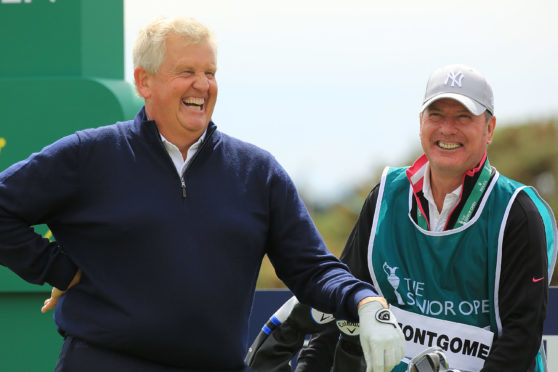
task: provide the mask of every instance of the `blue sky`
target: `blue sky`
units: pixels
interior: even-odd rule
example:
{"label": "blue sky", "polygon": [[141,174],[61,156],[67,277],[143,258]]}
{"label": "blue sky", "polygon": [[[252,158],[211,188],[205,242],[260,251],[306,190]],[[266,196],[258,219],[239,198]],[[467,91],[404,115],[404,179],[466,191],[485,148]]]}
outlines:
{"label": "blue sky", "polygon": [[221,130],[270,151],[287,170],[305,197],[318,201],[328,200],[369,178],[377,168],[387,165],[402,165],[418,148],[418,114],[428,76],[435,68],[452,63],[463,63],[475,67],[486,75],[494,88],[497,125],[501,126],[523,120],[558,116],[558,2],[551,0],[518,1],[514,0],[423,1],[299,0],[268,1],[262,0],[206,0],[202,1],[168,0],[125,0],[125,42],[126,80],[133,81],[131,50],[137,31],[154,16],[180,15],[194,17],[213,29],[219,46],[218,67],[219,96],[213,119]]}

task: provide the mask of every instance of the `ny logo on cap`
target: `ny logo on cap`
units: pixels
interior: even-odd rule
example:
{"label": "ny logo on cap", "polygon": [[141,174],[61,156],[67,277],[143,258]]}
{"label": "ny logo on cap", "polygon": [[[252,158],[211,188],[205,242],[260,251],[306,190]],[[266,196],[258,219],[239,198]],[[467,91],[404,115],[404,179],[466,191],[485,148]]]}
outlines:
{"label": "ny logo on cap", "polygon": [[451,79],[451,85],[453,88],[456,84],[458,87],[462,87],[462,80],[464,76],[462,72],[454,73],[455,72],[450,72],[449,71],[448,76],[445,82],[445,85],[448,85],[448,83]]}

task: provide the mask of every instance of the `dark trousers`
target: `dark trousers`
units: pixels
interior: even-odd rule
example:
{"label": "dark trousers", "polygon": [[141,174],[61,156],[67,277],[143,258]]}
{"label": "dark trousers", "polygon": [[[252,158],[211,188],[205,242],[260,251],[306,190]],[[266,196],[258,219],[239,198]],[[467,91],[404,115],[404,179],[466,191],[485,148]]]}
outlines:
{"label": "dark trousers", "polygon": [[[70,336],[66,336],[64,340],[58,361],[54,372],[156,372],[200,372],[196,370],[183,369],[156,364],[150,361],[141,359],[94,346],[88,343]],[[251,371],[246,368],[245,372]]]}

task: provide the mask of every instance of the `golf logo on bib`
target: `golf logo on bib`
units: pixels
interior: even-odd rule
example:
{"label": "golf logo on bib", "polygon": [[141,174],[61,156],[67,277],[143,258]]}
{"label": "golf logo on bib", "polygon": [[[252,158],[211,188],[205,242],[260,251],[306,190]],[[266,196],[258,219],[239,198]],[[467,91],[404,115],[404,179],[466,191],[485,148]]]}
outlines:
{"label": "golf logo on bib", "polygon": [[391,267],[385,262],[384,261],[383,268],[383,269],[387,276],[387,279],[390,284],[393,288],[396,297],[399,305],[403,305],[405,304],[400,293],[397,290],[399,286],[400,282],[400,279],[395,273],[398,267]]}
{"label": "golf logo on bib", "polygon": [[[490,303],[488,298],[473,298],[465,299],[457,297],[452,298],[448,297],[444,297],[438,293],[437,284],[433,283],[429,284],[411,277],[402,270],[398,270],[399,266],[390,266],[387,262],[383,262],[382,268],[386,275],[387,282],[385,285],[389,284],[393,290],[397,303],[393,302],[396,306],[410,310],[411,309],[420,314],[432,316],[438,316],[449,319],[457,316],[458,318],[469,317],[487,316],[490,311]],[[399,276],[395,272],[400,271]]]}

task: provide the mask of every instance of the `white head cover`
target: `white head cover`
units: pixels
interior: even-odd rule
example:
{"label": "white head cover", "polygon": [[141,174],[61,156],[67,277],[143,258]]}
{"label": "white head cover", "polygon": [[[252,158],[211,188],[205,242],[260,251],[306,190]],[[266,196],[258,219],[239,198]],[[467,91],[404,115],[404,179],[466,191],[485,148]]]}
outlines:
{"label": "white head cover", "polygon": [[473,68],[463,65],[449,65],[440,68],[433,72],[428,81],[421,110],[422,112],[432,103],[440,99],[445,98],[453,99],[461,103],[474,115],[481,115],[486,109],[494,115],[494,100],[492,88],[483,75]]}

